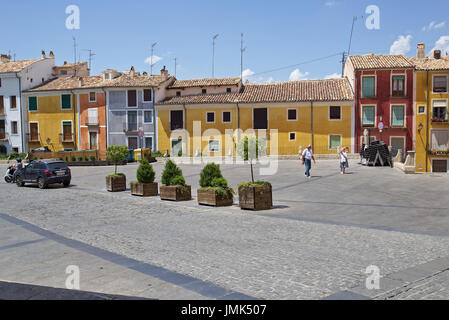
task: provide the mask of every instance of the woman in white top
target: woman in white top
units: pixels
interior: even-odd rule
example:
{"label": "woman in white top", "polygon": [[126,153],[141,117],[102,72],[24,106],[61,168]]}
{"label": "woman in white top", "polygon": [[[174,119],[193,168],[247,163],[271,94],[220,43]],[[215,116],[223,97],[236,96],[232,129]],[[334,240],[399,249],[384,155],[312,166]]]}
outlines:
{"label": "woman in white top", "polygon": [[347,151],[348,153],[349,149],[350,148],[344,147],[340,150],[340,166],[341,174],[345,174],[345,169],[349,167],[348,160],[348,156]]}

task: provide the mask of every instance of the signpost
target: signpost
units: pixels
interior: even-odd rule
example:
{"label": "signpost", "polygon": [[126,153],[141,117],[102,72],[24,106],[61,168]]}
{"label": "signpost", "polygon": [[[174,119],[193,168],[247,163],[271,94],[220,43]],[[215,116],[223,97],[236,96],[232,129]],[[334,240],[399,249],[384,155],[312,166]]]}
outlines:
{"label": "signpost", "polygon": [[379,122],[378,127],[380,134],[380,141],[382,141],[382,133],[384,126],[383,122]]}
{"label": "signpost", "polygon": [[143,141],[144,143],[143,137],[144,139],[144,133],[143,129],[139,129],[139,132],[138,133],[141,140],[141,160],[145,159],[144,158],[144,146]]}

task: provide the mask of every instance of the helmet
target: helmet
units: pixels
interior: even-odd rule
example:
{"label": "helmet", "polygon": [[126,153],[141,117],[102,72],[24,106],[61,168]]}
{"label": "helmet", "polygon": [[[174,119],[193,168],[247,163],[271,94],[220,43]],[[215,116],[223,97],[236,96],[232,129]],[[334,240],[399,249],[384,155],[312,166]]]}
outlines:
{"label": "helmet", "polygon": [[19,163],[23,162],[22,161],[22,159],[17,159],[16,161]]}

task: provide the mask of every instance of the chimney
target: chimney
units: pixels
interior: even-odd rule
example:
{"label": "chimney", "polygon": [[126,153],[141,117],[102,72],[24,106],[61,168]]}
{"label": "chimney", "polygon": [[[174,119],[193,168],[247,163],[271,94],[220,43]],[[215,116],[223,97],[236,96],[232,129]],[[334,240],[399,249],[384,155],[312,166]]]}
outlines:
{"label": "chimney", "polygon": [[417,46],[417,58],[420,59],[424,59],[426,57],[425,54],[425,44],[423,43],[419,43]]}
{"label": "chimney", "polygon": [[434,50],[434,59],[441,59],[441,50]]}
{"label": "chimney", "polygon": [[166,79],[168,78],[168,69],[167,71],[166,66],[163,66],[163,69],[161,69],[161,75],[165,77],[163,78]]}
{"label": "chimney", "polygon": [[63,61],[65,62],[62,64],[66,65],[67,63],[67,61]]}
{"label": "chimney", "polygon": [[143,76],[148,76],[148,74],[145,70],[143,73]]}
{"label": "chimney", "polygon": [[131,78],[134,78],[135,76],[135,71],[134,66],[131,66],[130,73],[129,74]]}
{"label": "chimney", "polygon": [[46,54],[44,50],[42,50],[41,53],[41,57],[42,59],[46,59]]}
{"label": "chimney", "polygon": [[79,87],[82,87],[84,85],[84,81],[83,77],[79,77]]}
{"label": "chimney", "polygon": [[55,57],[53,51],[50,51],[49,56],[50,59],[54,59]]}
{"label": "chimney", "polygon": [[12,58],[11,57],[10,55],[2,54],[1,55],[1,62],[3,63],[10,62],[8,61]]}

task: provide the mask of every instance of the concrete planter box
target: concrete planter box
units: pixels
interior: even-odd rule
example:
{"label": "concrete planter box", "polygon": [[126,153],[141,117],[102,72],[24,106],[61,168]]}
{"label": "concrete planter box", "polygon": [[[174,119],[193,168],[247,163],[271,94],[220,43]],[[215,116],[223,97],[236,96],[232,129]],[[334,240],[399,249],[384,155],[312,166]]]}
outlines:
{"label": "concrete planter box", "polygon": [[114,192],[126,191],[126,176],[107,176],[106,179],[106,185],[107,191]]}
{"label": "concrete planter box", "polygon": [[160,189],[160,194],[161,200],[182,201],[186,201],[191,200],[191,186],[189,185],[184,186],[187,188],[187,192],[182,192],[182,190],[180,186],[161,186]]}
{"label": "concrete planter box", "polygon": [[210,190],[198,189],[197,192],[198,200],[198,204],[203,205],[213,206],[217,207],[230,206],[233,204],[233,195],[229,191],[225,198],[220,197],[215,190]]}
{"label": "concrete planter box", "polygon": [[261,185],[262,186],[243,187],[239,189],[239,205],[241,209],[256,210],[264,210],[271,209],[273,205],[272,202],[272,190],[271,186],[267,186]]}
{"label": "concrete planter box", "polygon": [[132,195],[145,197],[152,196],[157,196],[158,194],[158,183],[147,183],[131,182],[131,193]]}

